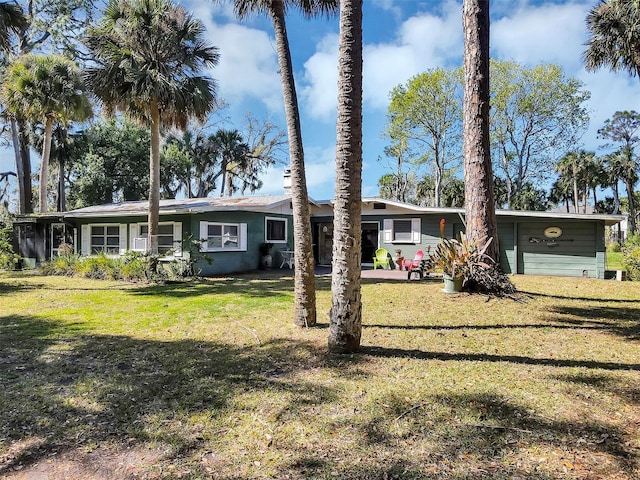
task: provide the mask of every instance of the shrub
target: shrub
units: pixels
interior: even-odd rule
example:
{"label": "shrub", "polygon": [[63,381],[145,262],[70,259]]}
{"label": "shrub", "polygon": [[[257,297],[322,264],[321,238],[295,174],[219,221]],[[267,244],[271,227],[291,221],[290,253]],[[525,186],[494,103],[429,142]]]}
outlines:
{"label": "shrub", "polygon": [[77,255],[61,255],[51,259],[51,261],[43,265],[40,270],[43,274],[47,275],[70,276],[75,276],[79,267],[80,259]]}
{"label": "shrub", "polygon": [[78,267],[78,275],[94,279],[119,279],[120,277],[119,271],[120,271],[119,259],[107,257],[104,253],[100,253],[99,255],[90,257],[83,258]]}
{"label": "shrub", "polygon": [[640,235],[637,234],[629,237],[625,242],[622,248],[623,258],[623,265],[627,274],[627,279],[634,281],[640,281]]}
{"label": "shrub", "polygon": [[18,261],[20,260],[20,256],[14,253],[13,247],[11,241],[12,229],[7,227],[8,228],[0,228],[0,269],[15,269]]}
{"label": "shrub", "polygon": [[128,252],[121,260],[122,264],[120,270],[122,279],[132,281],[139,281],[151,279],[149,263],[145,257],[138,252]]}
{"label": "shrub", "polygon": [[183,258],[170,262],[160,262],[160,256],[129,251],[124,256],[116,257],[109,257],[102,253],[96,256],[83,257],[72,254],[72,246],[67,247],[62,244],[59,250],[60,255],[41,267],[42,273],[50,275],[73,276],[78,276],[96,279],[161,282],[169,279],[173,280],[180,279],[196,275],[195,266],[197,261],[204,260],[211,264],[211,259],[201,254],[200,249],[201,242],[190,235],[183,240]]}

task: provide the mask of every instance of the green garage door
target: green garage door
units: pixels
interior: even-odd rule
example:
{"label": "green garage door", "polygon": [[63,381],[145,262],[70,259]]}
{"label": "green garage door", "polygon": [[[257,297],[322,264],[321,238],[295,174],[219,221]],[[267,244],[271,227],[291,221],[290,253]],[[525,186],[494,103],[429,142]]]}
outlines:
{"label": "green garage door", "polygon": [[[577,222],[573,223],[559,222],[554,223],[548,222],[518,223],[518,273],[525,274],[572,276],[586,276],[597,279],[598,275],[596,252],[597,235],[595,222]],[[548,238],[545,234],[545,229],[558,226],[561,230],[561,235],[556,238]]]}

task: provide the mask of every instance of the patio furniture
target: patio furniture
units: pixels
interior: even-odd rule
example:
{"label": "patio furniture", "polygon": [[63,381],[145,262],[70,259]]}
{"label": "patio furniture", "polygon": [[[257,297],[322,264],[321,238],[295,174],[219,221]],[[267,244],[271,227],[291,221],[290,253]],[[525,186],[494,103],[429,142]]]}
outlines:
{"label": "patio furniture", "polygon": [[429,275],[429,274],[433,269],[433,263],[430,257],[425,258],[427,259],[422,259],[417,266],[414,266],[408,270],[407,279],[411,281],[412,274],[416,274],[420,280],[424,278],[424,277]]}
{"label": "patio furniture", "polygon": [[406,260],[408,259],[403,260],[402,265],[403,268],[405,268],[410,271],[411,270],[419,266],[424,256],[424,251],[422,250],[418,250],[412,260]]}
{"label": "patio furniture", "polygon": [[389,266],[389,254],[387,250],[383,248],[377,249],[373,258],[374,270],[380,265],[384,269]]}
{"label": "patio furniture", "polygon": [[292,269],[294,265],[294,250],[284,249],[279,251],[282,257],[282,262],[279,268],[283,268],[286,263],[290,269]]}

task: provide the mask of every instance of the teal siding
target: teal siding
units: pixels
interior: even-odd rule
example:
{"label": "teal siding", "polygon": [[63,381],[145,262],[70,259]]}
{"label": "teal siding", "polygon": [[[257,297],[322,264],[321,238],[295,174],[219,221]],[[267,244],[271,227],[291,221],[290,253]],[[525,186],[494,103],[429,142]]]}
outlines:
{"label": "teal siding", "polygon": [[[288,219],[287,228],[287,243],[275,244],[271,251],[274,267],[278,268],[283,259],[278,252],[287,246],[292,249],[293,243],[293,227],[291,217],[287,215],[258,213],[254,212],[234,212],[230,211],[188,215],[164,215],[160,216],[160,222],[182,222],[183,237],[191,233],[195,239],[200,239],[200,221],[214,222],[247,223],[247,251],[219,252],[204,252],[200,254],[213,260],[211,264],[204,260],[197,261],[196,270],[201,275],[207,276],[253,270],[259,268],[260,258],[259,247],[265,238],[265,217],[284,218]],[[147,222],[147,216],[131,216],[129,217],[99,217],[88,219],[82,219],[78,221],[78,245],[82,246],[82,224],[127,224],[127,243],[125,248],[131,249],[129,224]]]}
{"label": "teal siding", "polygon": [[[498,216],[498,232],[500,248],[500,262],[504,271],[510,273],[573,276],[588,276],[594,278],[604,278],[605,262],[604,221],[526,218],[515,216]],[[213,262],[199,261],[195,268],[203,275],[217,275],[258,269],[260,261],[259,245],[265,240],[265,217],[287,218],[287,243],[273,245],[272,253],[274,268],[278,268],[282,260],[279,250],[293,247],[293,223],[290,215],[252,212],[222,211],[205,213],[177,215],[161,215],[160,222],[169,221],[182,223],[183,237],[190,233],[198,240],[200,236],[200,221],[247,224],[246,251],[212,252],[202,252]],[[448,239],[457,236],[464,227],[458,214],[391,214],[381,211],[372,215],[363,215],[362,222],[376,222],[379,226],[378,247],[387,249],[391,256],[399,249],[405,258],[412,258],[418,250],[427,251],[428,247],[434,248],[440,240],[440,219],[445,218],[444,234]],[[391,219],[405,219],[420,218],[420,229],[419,242],[385,242],[384,221]],[[315,255],[320,264],[320,250],[327,251],[330,263],[332,235],[332,217],[313,217],[312,222]],[[127,224],[127,243],[126,248],[130,248],[130,224],[146,222],[147,216],[77,218],[78,249],[83,245],[82,224]],[[545,239],[543,231],[550,226],[558,226],[564,230],[556,245]],[[325,224],[328,228],[327,235],[323,234],[322,229]]]}
{"label": "teal siding", "polygon": [[[380,224],[379,243],[379,247],[387,249],[393,257],[395,254],[395,250],[400,249],[404,258],[413,258],[418,250],[422,250],[426,253],[428,248],[434,249],[438,244],[440,237],[440,219],[445,218],[445,226],[444,233],[447,238],[453,236],[454,228],[454,223],[460,221],[458,216],[453,214],[435,215],[397,215],[363,216],[363,221],[378,221]],[[385,242],[384,233],[384,219],[408,219],[410,218],[420,218],[421,237],[420,243],[406,242]]]}
{"label": "teal siding", "polygon": [[278,251],[286,248],[293,249],[293,228],[292,219],[289,215],[268,214],[253,212],[215,212],[193,215],[191,219],[190,228],[194,235],[199,236],[200,221],[212,222],[247,223],[247,251],[215,252],[205,252],[201,253],[212,260],[211,266],[204,260],[197,262],[196,271],[200,270],[200,275],[207,276],[254,270],[259,268],[260,260],[259,246],[265,241],[265,217],[288,218],[287,231],[287,243],[275,244],[271,250],[271,254],[273,258],[273,267],[278,268],[283,260]]}
{"label": "teal siding", "polygon": [[[123,224],[127,226],[126,235],[126,244],[119,247],[131,250],[131,235],[130,224],[146,223],[148,220],[148,216],[124,216],[118,217],[110,216],[108,217],[102,217],[84,218],[78,219],[76,224],[77,230],[77,244],[78,253],[80,253],[83,242],[82,227],[84,225],[101,224],[106,225],[110,224],[119,225]],[[170,222],[181,223],[182,227],[183,236],[189,232],[189,215],[167,215],[160,217],[160,222]]]}
{"label": "teal siding", "polygon": [[508,274],[515,273],[516,267],[515,239],[514,228],[514,223],[498,223],[498,233],[500,257],[500,265],[503,271]]}
{"label": "teal siding", "polygon": [[[593,278],[604,278],[604,264],[603,260],[604,244],[603,239],[601,249],[597,246],[604,234],[598,235],[598,231],[605,228],[598,222],[562,222],[551,220],[543,222],[522,222],[518,224],[518,273],[528,274],[571,276],[578,277],[587,276]],[[562,235],[555,241],[544,237],[544,230],[550,226],[559,226],[563,231]]]}
{"label": "teal siding", "polygon": [[[515,260],[513,223],[497,223],[498,233],[500,258],[499,262],[501,267],[504,272],[509,274],[515,272]],[[460,239],[460,233],[465,231],[463,223],[456,223],[454,226],[454,230],[455,238]]]}

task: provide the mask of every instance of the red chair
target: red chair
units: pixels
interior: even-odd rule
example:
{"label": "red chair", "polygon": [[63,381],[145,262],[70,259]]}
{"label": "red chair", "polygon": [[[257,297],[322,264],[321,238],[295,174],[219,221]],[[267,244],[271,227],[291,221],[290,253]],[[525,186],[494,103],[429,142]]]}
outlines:
{"label": "red chair", "polygon": [[420,251],[417,251],[413,260],[403,260],[402,265],[403,270],[405,268],[410,271],[411,270],[419,267],[422,260],[424,256],[424,252],[422,250],[418,250]]}

